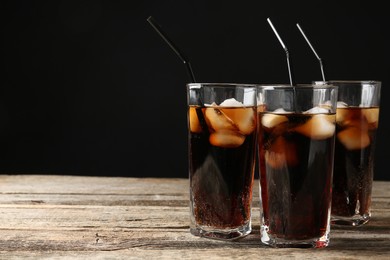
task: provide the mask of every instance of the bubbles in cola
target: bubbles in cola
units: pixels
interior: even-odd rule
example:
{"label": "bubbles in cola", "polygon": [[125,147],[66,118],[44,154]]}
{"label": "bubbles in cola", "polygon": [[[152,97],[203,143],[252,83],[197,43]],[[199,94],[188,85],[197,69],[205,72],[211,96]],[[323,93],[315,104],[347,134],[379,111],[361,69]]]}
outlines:
{"label": "bubbles in cola", "polygon": [[235,99],[227,99],[219,105],[215,103],[209,104],[202,108],[208,131],[203,131],[196,113],[197,106],[189,106],[189,143],[190,193],[191,198],[192,221],[194,226],[223,228],[230,229],[250,223],[253,179],[254,169],[256,130],[257,115],[255,106],[246,107]]}
{"label": "bubbles in cola", "polygon": [[262,211],[263,222],[262,229],[271,237],[288,240],[307,240],[324,236],[329,222],[329,213],[331,197],[331,184],[333,168],[333,160],[335,129],[335,114],[330,112],[326,107],[315,107],[305,112],[297,114],[280,109],[270,112],[259,112],[259,151]]}
{"label": "bubbles in cola", "polygon": [[352,217],[356,216],[357,221],[356,226],[368,221],[371,214],[370,210],[373,173],[376,132],[378,127],[379,111],[379,107],[367,107],[349,106],[345,103],[339,101],[337,111],[336,144],[334,177],[332,207],[332,215],[336,223],[342,221],[343,217]]}

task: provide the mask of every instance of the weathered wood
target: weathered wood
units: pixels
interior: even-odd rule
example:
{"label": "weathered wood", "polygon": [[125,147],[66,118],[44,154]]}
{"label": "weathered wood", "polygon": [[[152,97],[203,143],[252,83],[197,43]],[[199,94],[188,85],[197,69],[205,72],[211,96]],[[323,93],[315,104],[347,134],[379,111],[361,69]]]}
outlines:
{"label": "weathered wood", "polygon": [[390,195],[389,182],[375,182],[373,192],[373,218],[367,225],[358,228],[332,227],[330,245],[323,249],[274,249],[261,245],[259,231],[260,218],[258,191],[258,184],[255,185],[253,205],[253,233],[243,239],[235,242],[224,242],[195,237],[189,233],[188,180],[182,179],[85,177],[75,176],[24,175],[1,175],[0,180],[0,259],[19,259],[23,258],[38,259],[46,258],[65,259],[194,259],[212,258],[217,259],[276,259],[280,258],[307,259],[319,258],[324,259],[390,259]]}

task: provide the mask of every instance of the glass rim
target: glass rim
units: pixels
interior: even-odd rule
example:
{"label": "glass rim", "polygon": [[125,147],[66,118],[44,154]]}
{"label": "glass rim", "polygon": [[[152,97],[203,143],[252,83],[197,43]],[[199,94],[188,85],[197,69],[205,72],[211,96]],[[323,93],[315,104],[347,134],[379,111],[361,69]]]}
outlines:
{"label": "glass rim", "polygon": [[208,82],[204,83],[187,83],[186,85],[189,87],[196,87],[205,86],[220,87],[224,87],[228,86],[233,87],[248,87],[253,88],[258,86],[260,84],[248,83],[229,83],[217,82],[215,83]]}
{"label": "glass rim", "polygon": [[257,86],[264,89],[270,88],[268,89],[337,89],[338,87],[339,86],[328,83],[328,81],[325,82],[325,84],[318,85],[315,83],[309,84],[311,83],[304,83],[292,85],[288,84],[258,84]]}
{"label": "glass rim", "polygon": [[377,80],[329,80],[325,81],[313,81],[313,83],[322,83],[329,84],[327,83],[333,84],[337,83],[346,84],[381,84],[381,81]]}

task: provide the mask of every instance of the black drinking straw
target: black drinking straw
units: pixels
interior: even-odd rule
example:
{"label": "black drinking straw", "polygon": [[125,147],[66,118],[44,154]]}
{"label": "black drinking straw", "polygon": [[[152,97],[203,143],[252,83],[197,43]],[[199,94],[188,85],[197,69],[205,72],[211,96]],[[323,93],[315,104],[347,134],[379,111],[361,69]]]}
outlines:
{"label": "black drinking straw", "polygon": [[286,46],[283,42],[281,38],[273,25],[270,19],[271,18],[267,18],[267,20],[275,34],[279,41],[285,51],[287,60],[288,71],[289,75],[290,83],[291,86],[294,86],[292,74],[290,65],[289,52]]}
{"label": "black drinking straw", "polygon": [[[167,35],[156,22],[152,16],[148,16],[147,20],[149,23],[171,48],[183,62],[185,64],[187,72],[190,78],[190,79],[191,84],[196,82],[194,74],[191,65],[189,61],[179,49],[169,38]],[[202,91],[199,92],[199,97],[201,105],[201,107],[197,107],[196,110],[197,116],[200,123],[202,129],[204,133],[208,134],[209,133],[207,124],[202,111],[202,107],[204,107],[204,104]]]}
{"label": "black drinking straw", "polygon": [[314,54],[318,60],[320,64],[321,71],[323,80],[324,82],[326,81],[325,78],[324,72],[322,59],[319,56],[312,45],[302,29],[298,23],[296,24],[301,33],[309,46],[312,50]]}
{"label": "black drinking straw", "polygon": [[187,72],[190,78],[190,82],[194,83],[196,82],[195,78],[191,65],[189,61],[184,55],[175,45],[169,38],[162,30],[160,26],[157,24],[152,16],[149,16],[147,20],[150,24],[156,31],[165,41],[177,55],[182,61],[185,65],[187,70]]}

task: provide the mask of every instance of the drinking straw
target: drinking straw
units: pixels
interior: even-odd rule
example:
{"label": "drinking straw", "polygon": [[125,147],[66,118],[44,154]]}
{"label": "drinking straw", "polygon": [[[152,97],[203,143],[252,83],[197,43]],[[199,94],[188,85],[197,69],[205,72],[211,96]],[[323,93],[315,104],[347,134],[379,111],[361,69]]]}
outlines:
{"label": "drinking straw", "polygon": [[165,41],[177,55],[182,61],[185,65],[187,70],[187,72],[190,78],[190,82],[194,83],[196,82],[195,78],[191,65],[189,61],[184,55],[169,38],[166,33],[165,34],[159,25],[158,25],[152,16],[149,16],[147,19],[148,22]]}
{"label": "drinking straw", "polygon": [[[179,49],[169,38],[167,35],[156,22],[152,16],[150,16],[146,19],[149,23],[155,30],[164,40],[184,63],[186,67],[188,75],[189,75],[191,84],[192,83],[196,83],[195,77],[190,63],[189,61]],[[202,111],[202,107],[204,107],[203,96],[202,91],[200,91],[199,96],[199,101],[200,99],[201,106],[196,108],[196,113],[202,129],[205,134],[209,133],[207,124]]]}
{"label": "drinking straw", "polygon": [[326,81],[325,78],[323,66],[322,60],[319,56],[315,50],[307,37],[302,29],[298,23],[296,24],[301,33],[309,46],[312,50],[314,54],[318,60],[320,64],[321,71],[323,80],[324,82]]}
{"label": "drinking straw", "polygon": [[294,86],[292,75],[291,69],[290,65],[289,52],[286,46],[283,42],[281,38],[273,25],[270,19],[271,18],[267,18],[267,20],[275,34],[279,41],[282,46],[282,47],[285,51],[287,60],[288,71],[289,73],[290,85],[293,86]]}

